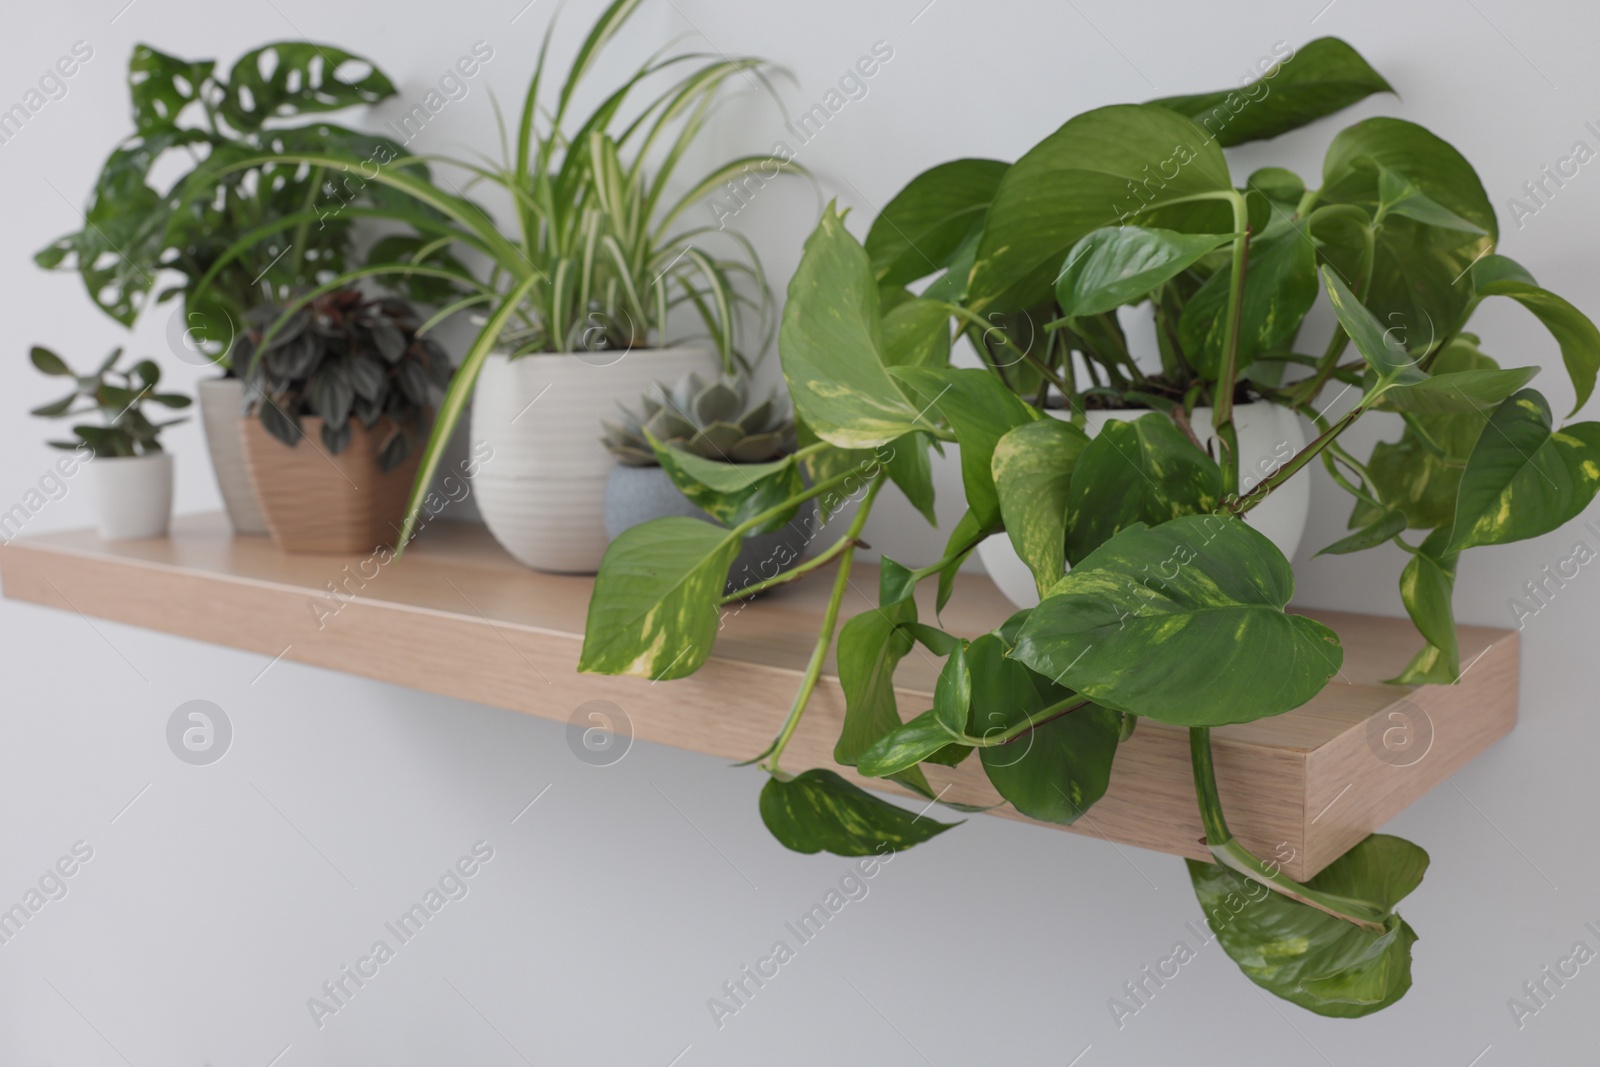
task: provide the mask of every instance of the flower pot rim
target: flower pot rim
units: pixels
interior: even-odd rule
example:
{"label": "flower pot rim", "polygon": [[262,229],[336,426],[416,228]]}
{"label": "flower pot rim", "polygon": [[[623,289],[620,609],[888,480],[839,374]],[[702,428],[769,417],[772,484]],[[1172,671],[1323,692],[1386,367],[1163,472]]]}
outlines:
{"label": "flower pot rim", "polygon": [[[503,347],[497,347],[491,351],[490,356],[504,359],[510,362],[519,362],[530,359],[541,358],[581,359],[586,355],[596,356],[609,354],[614,350],[604,350],[600,352],[531,352],[513,356],[509,350]],[[631,353],[636,353],[647,356],[656,356],[681,353],[716,353],[714,346],[707,344],[677,344],[677,345],[646,347],[641,346],[626,350],[618,355],[619,359]]]}

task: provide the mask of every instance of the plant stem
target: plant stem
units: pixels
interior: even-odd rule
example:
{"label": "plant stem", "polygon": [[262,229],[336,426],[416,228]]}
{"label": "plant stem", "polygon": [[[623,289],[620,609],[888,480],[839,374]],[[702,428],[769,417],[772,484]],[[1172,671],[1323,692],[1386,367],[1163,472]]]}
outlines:
{"label": "plant stem", "polygon": [[983,738],[963,736],[959,742],[976,748],[995,747],[1010,743],[1030,733],[1039,727],[1089,705],[1093,702],[1077,694],[1073,695],[1031,714],[1022,721],[1001,731],[987,734]]}
{"label": "plant stem", "polygon": [[1243,196],[1233,191],[1234,225],[1239,234],[1233,243],[1230,289],[1225,321],[1225,348],[1223,362],[1214,397],[1214,431],[1222,443],[1226,455],[1221,457],[1222,487],[1224,498],[1230,498],[1238,494],[1239,475],[1237,433],[1233,423],[1233,399],[1238,373],[1238,350],[1250,235],[1247,204]]}
{"label": "plant stem", "polygon": [[795,731],[818,681],[827,652],[832,643],[844,594],[848,586],[854,551],[876,495],[885,480],[881,471],[871,485],[841,543],[846,546],[842,551],[838,570],[819,635],[800,687],[796,694],[788,716],[768,753],[766,769],[773,774],[779,773],[779,759]]}
{"label": "plant stem", "polygon": [[1355,422],[1365,410],[1364,404],[1358,404],[1270,476],[1266,478],[1242,498],[1229,497],[1228,510],[1236,516],[1241,516],[1260,504],[1274,490],[1303,468]]}
{"label": "plant stem", "polygon": [[769,589],[795,581],[826,565],[847,549],[862,544],[848,537],[842,537],[827,549],[811,559],[773,577],[746,586],[721,598],[718,605],[726,605],[745,600]]}
{"label": "plant stem", "polygon": [[1263,862],[1248,851],[1233,838],[1224,818],[1217,786],[1211,747],[1209,727],[1190,727],[1191,760],[1198,804],[1206,836],[1206,843],[1217,863],[1288,898],[1365,929],[1380,933],[1385,930],[1386,913],[1365,902],[1323,893],[1295,881],[1282,874],[1277,865]]}

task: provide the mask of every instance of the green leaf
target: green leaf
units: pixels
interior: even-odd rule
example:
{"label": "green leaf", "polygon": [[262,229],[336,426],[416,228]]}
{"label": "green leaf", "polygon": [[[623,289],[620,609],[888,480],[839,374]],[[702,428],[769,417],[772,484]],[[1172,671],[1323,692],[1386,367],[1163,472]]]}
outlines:
{"label": "green leaf", "polygon": [[[1030,308],[1049,296],[1057,273],[1073,247],[1090,231],[1128,221],[1186,232],[1215,233],[1232,231],[1232,181],[1219,146],[1191,121],[1166,108],[1147,105],[1113,105],[1075,116],[1030,150],[1004,175],[988,212],[966,294],[967,305],[976,313]],[[1215,196],[1215,202],[1191,201],[1191,197]]]}
{"label": "green leaf", "polygon": [[1490,255],[1476,263],[1471,270],[1478,296],[1506,296],[1520,303],[1536,316],[1557,341],[1577,399],[1571,412],[1579,411],[1592,395],[1600,368],[1600,331],[1590,319],[1566,300],[1537,286],[1518,265],[1502,256]]}
{"label": "green leaf", "polygon": [[1380,226],[1385,217],[1392,214],[1408,218],[1432,227],[1478,235],[1486,232],[1474,223],[1461,217],[1425,195],[1412,183],[1390,168],[1378,165],[1379,206],[1373,223]]}
{"label": "green leaf", "polygon": [[907,434],[888,447],[893,451],[884,464],[890,479],[902,492],[907,499],[933,527],[939,525],[935,509],[935,489],[930,455],[931,439],[925,434]]}
{"label": "green leaf", "polygon": [[[1316,296],[1316,248],[1303,229],[1304,224],[1275,212],[1265,231],[1251,242],[1240,314],[1237,365],[1240,371],[1250,366],[1258,355],[1291,345]],[[1187,302],[1179,318],[1179,339],[1186,357],[1201,375],[1211,378],[1219,377],[1226,348],[1226,314],[1232,273],[1226,269],[1215,272]]]}
{"label": "green leaf", "polygon": [[135,126],[140,135],[175,127],[178,116],[189,104],[200,98],[202,85],[209,79],[216,64],[210,60],[191,62],[161,53],[143,44],[136,44],[129,61],[128,79]]}
{"label": "green leaf", "polygon": [[1249,721],[1295,709],[1317,694],[1342,664],[1342,651],[1335,633],[1315,621],[1284,612],[1293,591],[1293,574],[1280,550],[1241,520],[1213,515],[1179,517],[1154,528],[1136,523],[1075,564],[1029,617],[1019,633],[1013,657],[1048,678],[1108,707],[1184,727]]}
{"label": "green leaf", "polygon": [[[1221,865],[1188,860],[1188,869],[1198,898],[1219,943],[1249,979],[1268,992],[1323,1016],[1352,1018],[1374,1013],[1399,1000],[1410,987],[1410,948],[1417,936],[1403,920],[1391,914],[1380,934],[1278,894]],[[1370,903],[1388,912],[1420,883],[1429,861],[1425,851],[1398,837],[1372,834],[1305,884],[1320,892]]]}
{"label": "green leaf", "polygon": [[1005,434],[996,445],[990,464],[1005,530],[1020,558],[1029,565],[1042,597],[1065,571],[1065,538],[1070,486],[1079,457],[1090,444],[1087,434],[1070,424],[1050,417],[1019,426]]}
{"label": "green leaf", "polygon": [[1600,489],[1600,422],[1577,423],[1553,430],[1550,408],[1540,393],[1527,388],[1506,399],[1495,411],[1472,452],[1462,477],[1450,546],[1452,552],[1479,545],[1504,544],[1549,533],[1581,513]]}
{"label": "green leaf", "polygon": [[57,354],[52,351],[41,346],[32,346],[30,350],[30,359],[32,363],[41,373],[52,376],[73,377],[73,372]]}
{"label": "green leaf", "polygon": [[763,822],[778,841],[793,851],[810,854],[824,850],[842,856],[868,856],[886,849],[897,851],[917,845],[958,824],[945,824],[913,813],[877,798],[827,769],[811,769],[789,780],[771,777],[762,790],[759,805]]}
{"label": "green leaf", "polygon": [[1377,234],[1366,304],[1379,322],[1390,328],[1409,350],[1420,355],[1460,322],[1474,294],[1462,278],[1475,259],[1492,249],[1498,233],[1494,210],[1473,167],[1456,149],[1418,124],[1378,116],[1348,127],[1335,137],[1325,158],[1320,203],[1353,205],[1370,214],[1377,210],[1381,167],[1404,178],[1428,199],[1484,231],[1480,234],[1443,230],[1403,217],[1388,217]]}
{"label": "green leaf", "polygon": [[[885,558],[880,569],[880,604],[850,619],[842,626],[837,641],[837,671],[846,703],[845,719],[833,753],[837,763],[847,766],[856,764],[865,751],[902,726],[894,690],[893,675],[901,659],[911,651],[914,640],[906,628],[917,621],[917,609],[913,597],[915,586],[906,567]],[[926,780],[916,771],[909,784],[926,791]]]}
{"label": "green leaf", "polygon": [[1229,233],[1192,235],[1135,226],[1120,226],[1101,228],[1088,234],[1073,247],[1054,285],[1062,315],[1073,318],[1103,313],[1135,302],[1195,264],[1202,257],[1234,239]]}
{"label": "green leaf", "polygon": [[1416,361],[1393,332],[1386,329],[1354,295],[1339,276],[1328,267],[1323,267],[1321,272],[1327,292],[1339,322],[1354,345],[1376,375],[1376,383],[1370,392],[1379,393],[1396,384],[1412,384],[1423,380],[1422,372],[1416,366]]}
{"label": "green leaf", "polygon": [[886,370],[877,288],[865,250],[844,228],[842,219],[831,204],[806,244],[800,264],[790,284],[780,332],[780,352],[783,371],[797,412],[819,437],[841,448],[870,448],[887,443],[913,430],[928,428]]}
{"label": "green leaf", "polygon": [[948,266],[964,242],[981,230],[985,212],[1010,164],[1001,161],[970,158],[942,163],[918,175],[890,200],[873,222],[865,242],[875,276],[884,284],[906,285]]}
{"label": "green leaf", "polygon": [[883,342],[883,361],[886,366],[921,366],[938,368],[948,366],[951,346],[950,311],[943,303],[931,300],[914,298],[896,305],[884,315],[882,324]]}
{"label": "green leaf", "polygon": [[1491,411],[1510,395],[1518,391],[1537,375],[1539,367],[1528,367],[1505,370],[1491,369],[1436,373],[1422,380],[1392,387],[1385,391],[1379,405],[1380,409],[1427,414],[1481,413]]}
{"label": "green leaf", "polygon": [[1246,188],[1280,204],[1296,205],[1306,190],[1304,181],[1300,176],[1285,168],[1269,166],[1260,168],[1250,174],[1246,181]]}
{"label": "green leaf", "polygon": [[1273,138],[1334,113],[1378,92],[1394,92],[1391,86],[1349,45],[1334,36],[1312,40],[1261,73],[1261,77],[1237,88],[1207,93],[1162,98],[1149,103],[1168,107],[1194,120],[1224,147]]}
{"label": "green leaf", "polygon": [[300,41],[278,41],[246,53],[232,66],[219,109],[230,125],[241,131],[259,130],[268,119],[336,110],[359,104],[374,104],[395,94],[394,86],[372,63],[357,55],[329,45]]}
{"label": "green leaf", "polygon": [[[660,442],[646,430],[646,434],[662,469],[687,499],[726,527],[734,527],[782,504],[805,490],[799,469],[792,456],[768,463],[738,464],[707,459]],[[767,533],[784,527],[799,509],[796,504],[746,532],[746,536]]]}
{"label": "green leaf", "polygon": [[1387,508],[1367,525],[1353,534],[1337,541],[1316,553],[1317,556],[1352,553],[1376,547],[1389,541],[1403,532],[1408,527],[1405,513]]}
{"label": "green leaf", "polygon": [[940,725],[953,736],[959,737],[965,732],[973,697],[973,680],[964,649],[958,644],[951,652],[937,680],[935,688],[933,714]]}
{"label": "green leaf", "polygon": [[1179,516],[1209,513],[1217,507],[1221,492],[1221,469],[1163,415],[1152,413],[1131,422],[1109,421],[1078,457],[1067,497],[1065,555],[1075,565],[1119,532],[1136,524],[1158,525]]}
{"label": "green leaf", "polygon": [[629,675],[663,681],[687,676],[699,668],[709,654],[720,623],[718,602],[741,541],[729,532],[694,518],[672,517],[654,520],[628,529],[608,546],[591,596],[578,668],[580,672]]}
{"label": "green leaf", "polygon": [[[1105,794],[1118,742],[1121,717],[1115,712],[1090,704],[1045,723],[1004,744],[983,747],[978,751],[986,773],[996,790],[1022,814],[1045,821],[1070,825]],[[1071,690],[1053,684],[1007,656],[998,636],[986,635],[972,642],[971,657],[975,698],[973,731],[979,736],[991,736],[1024,722],[1029,716],[1072,696]]]}
{"label": "green leaf", "polygon": [[961,756],[972,751],[967,746],[956,744],[956,739],[940,723],[934,711],[930,709],[880,738],[860,754],[857,769],[862,775],[870,777],[887,777],[903,773],[926,760],[934,760],[953,750],[960,750]]}
{"label": "green leaf", "polygon": [[935,369],[902,367],[893,369],[893,375],[927,396],[949,423],[957,439],[968,506],[983,529],[997,528],[1000,523],[1000,508],[992,470],[992,459],[997,442],[1010,430],[1041,418],[1037,412],[1004,386],[991,372],[977,369]]}
{"label": "green leaf", "polygon": [[938,573],[936,613],[940,613],[952,594],[955,577],[960,567],[989,531],[979,523],[970,506],[953,529],[944,553],[945,564]]}
{"label": "green leaf", "polygon": [[[1450,530],[1442,527],[1425,540],[1417,553],[1412,556],[1401,576],[1400,589],[1403,604],[1416,627],[1437,655],[1437,663],[1430,663],[1429,675],[1442,674],[1445,682],[1454,682],[1459,674],[1459,648],[1451,603],[1458,553],[1446,549]],[[1418,665],[1415,661],[1406,673],[1394,681],[1407,684],[1403,681]]]}

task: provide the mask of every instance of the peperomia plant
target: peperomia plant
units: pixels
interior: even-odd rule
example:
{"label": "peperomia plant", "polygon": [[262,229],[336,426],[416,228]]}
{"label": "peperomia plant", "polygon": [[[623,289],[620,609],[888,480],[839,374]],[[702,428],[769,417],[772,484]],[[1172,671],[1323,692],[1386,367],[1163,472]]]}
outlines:
{"label": "peperomia plant", "polygon": [[[356,132],[321,120],[293,127],[284,121],[381,101],[395,94],[391,81],[368,60],[329,45],[289,40],[263,46],[241,55],[224,77],[213,60],[186,60],[136,44],[127,71],[135,131],[105,160],[86,212],[83,229],[59,239],[35,255],[40,267],[78,271],[92,300],[107,314],[129,327],[145,307],[162,272],[178,272],[185,283],[158,292],[155,302],[185,296],[184,340],[214,355],[228,369],[227,349],[247,310],[265,301],[279,300],[344,270],[354,221],[383,200],[383,188],[367,189],[339,169],[259,156],[315,151],[427,173],[389,138]],[[189,165],[162,192],[153,177],[180,161]],[[242,233],[256,238],[246,255],[223,255]],[[255,156],[255,162],[218,173],[218,166]],[[412,240],[397,234],[390,243]]]}
{"label": "peperomia plant", "polygon": [[[834,642],[847,709],[834,760],[936,799],[922,767],[977,757],[998,793],[1027,817],[1071,824],[1104,794],[1118,746],[1142,717],[1189,730],[1197,804],[1214,864],[1191,863],[1193,884],[1209,915],[1224,901],[1249,900],[1218,932],[1218,941],[1257,985],[1322,1015],[1361,1016],[1388,1006],[1409,989],[1412,931],[1394,908],[1420,882],[1428,856],[1411,842],[1375,834],[1305,883],[1295,882],[1232,838],[1219,800],[1209,730],[1291,711],[1316,696],[1343,663],[1338,634],[1287,609],[1295,583],[1288,559],[1249,523],[1254,508],[1316,461],[1356,500],[1351,534],[1323,550],[1345,554],[1392,542],[1408,555],[1399,593],[1425,644],[1396,683],[1453,682],[1461,673],[1450,600],[1460,551],[1549,533],[1578,514],[1600,489],[1600,423],[1557,424],[1544,397],[1526,386],[1537,368],[1501,369],[1464,327],[1481,301],[1504,295],[1526,306],[1556,337],[1580,407],[1600,370],[1600,330],[1497,253],[1496,217],[1470,164],[1444,140],[1402,119],[1368,118],[1334,137],[1318,187],[1271,167],[1235,184],[1222,148],[1295,129],[1389,86],[1347,44],[1329,38],[1311,43],[1242,91],[1101,108],[1072,118],[1014,163],[961,159],[921,174],[885,206],[862,245],[831,207],[809,240],[789,290],[779,339],[785,376],[808,441],[791,462],[808,465],[812,484],[800,493],[741,486],[742,500],[759,500],[730,531],[672,519],[636,527],[612,544],[595,586],[580,668],[667,680],[696,671],[712,649],[720,604],[838,562],[819,640],[783,729],[757,760],[771,774],[760,799],[765,824],[789,848],[851,855],[914,844],[948,828],[873,797],[828,768],[792,774],[779,764]],[[861,524],[886,480],[930,510],[929,443],[957,443],[967,508],[942,557],[916,569],[884,559],[877,607],[838,625]],[[942,610],[956,569],[982,539],[1004,534],[1035,576],[1042,603],[977,638],[949,634],[917,615],[915,586],[935,578]],[[741,536],[858,477],[867,487],[846,536],[795,571],[725,598],[721,578]],[[1251,488],[1241,482],[1233,408],[1252,397],[1301,412],[1320,433]],[[929,710],[896,708],[893,673],[916,642],[944,661]],[[1114,312],[1149,302],[1157,327],[1159,371],[1130,352]],[[1339,442],[1356,421],[1385,412],[1403,431],[1362,463]],[[1300,355],[1300,324],[1321,293],[1338,321],[1319,356]],[[1148,406],[1152,413],[1090,439],[1081,427],[1084,406]],[[971,339],[981,367],[951,367],[952,334]],[[1209,406],[1214,434],[1198,441],[1190,415]],[[779,464],[769,485],[792,484],[794,470]],[[904,287],[936,274],[918,296]]]}
{"label": "peperomia plant", "polygon": [[75,382],[71,394],[30,411],[34,417],[76,419],[91,413],[99,414],[100,424],[79,422],[71,427],[78,440],[50,441],[50,446],[65,450],[88,449],[95,458],[124,458],[162,453],[159,436],[163,428],[183,422],[183,418],[154,423],[142,410],[143,403],[153,403],[169,409],[184,409],[192,403],[187,395],[154,391],[161,378],[159,365],[148,359],[138,361],[130,370],[117,370],[123,349],[115,348],[91,374],[77,374],[57,353],[40,346],[30,348],[30,361],[43,375],[71,378]]}

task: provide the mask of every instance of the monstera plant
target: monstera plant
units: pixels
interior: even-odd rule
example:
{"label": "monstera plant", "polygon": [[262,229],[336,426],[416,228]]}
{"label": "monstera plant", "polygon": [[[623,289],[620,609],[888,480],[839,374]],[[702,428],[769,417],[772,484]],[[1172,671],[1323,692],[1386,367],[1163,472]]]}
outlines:
{"label": "monstera plant", "polygon": [[[264,302],[279,300],[344,271],[356,220],[384,201],[385,188],[360,181],[358,165],[426,169],[392,141],[317,119],[294,126],[290,121],[381,101],[395,94],[393,84],[371,62],[331,45],[285,40],[248,51],[223,76],[214,60],[181,59],[139,43],[131,55],[128,74],[134,132],[106,158],[84,216],[84,227],[36,253],[39,266],[79,272],[90,297],[107,315],[130,327],[149,303],[158,278],[169,270],[182,276],[183,284],[155,292],[154,303],[184,295],[183,341],[226,362],[226,346],[244,327],[244,312]],[[304,165],[286,156],[312,151],[335,153],[350,160],[351,167]],[[245,255],[224,255],[243,233],[256,237]],[[414,247],[415,238],[396,234],[389,246]],[[175,164],[188,164],[173,180],[154,177],[170,174]]]}
{"label": "monstera plant", "polygon": [[[1403,839],[1375,834],[1303,884],[1234,840],[1219,801],[1209,730],[1287,712],[1315,697],[1342,665],[1341,641],[1328,627],[1286,611],[1295,582],[1288,559],[1250,524],[1254,508],[1318,461],[1355,500],[1350,534],[1322,551],[1350,553],[1392,542],[1408,556],[1399,589],[1423,646],[1396,683],[1453,682],[1461,673],[1450,597],[1461,551],[1541,535],[1575,517],[1600,489],[1600,423],[1558,423],[1546,398],[1526,386],[1537,367],[1502,369],[1465,329],[1477,305],[1496,296],[1518,301],[1554,334],[1581,407],[1600,369],[1600,331],[1497,249],[1496,217],[1472,166],[1439,136],[1399,118],[1368,118],[1334,136],[1318,186],[1278,167],[1235,178],[1222,149],[1287,133],[1389,86],[1345,43],[1313,41],[1244,90],[1101,108],[1073,117],[1014,163],[961,159],[921,174],[885,207],[861,244],[831,207],[810,239],[790,287],[780,335],[783,369],[803,430],[801,451],[734,493],[701,486],[696,499],[720,503],[728,529],[672,518],[634,528],[611,544],[590,605],[581,669],[670,680],[696,671],[711,650],[722,604],[837,562],[823,628],[785,725],[757,761],[770,774],[759,803],[766,825],[788,848],[853,855],[914,845],[949,828],[875,798],[827,767],[794,772],[780,763],[837,635],[837,672],[848,704],[835,761],[934,798],[922,766],[978,758],[1000,796],[1030,818],[1071,824],[1104,794],[1118,747],[1142,716],[1189,730],[1197,801],[1213,862],[1189,865],[1202,904],[1250,898],[1217,937],[1253,982],[1323,1016],[1362,1016],[1392,1004],[1409,988],[1412,931],[1394,908],[1421,881],[1428,855]],[[914,567],[883,559],[878,606],[838,625],[863,520],[886,481],[929,510],[929,445],[957,443],[967,508],[942,558]],[[1006,537],[1033,572],[1042,601],[975,639],[948,633],[919,615],[912,593],[930,578],[944,607],[957,565],[985,538]],[[726,597],[722,579],[742,536],[792,516],[800,501],[859,485],[861,501],[845,535],[797,571]],[[1232,410],[1246,398],[1277,403],[1309,418],[1319,434],[1248,490],[1242,485]],[[944,661],[930,709],[895,707],[893,671],[916,642]],[[1136,449],[1077,425],[1086,406],[1149,407]],[[1112,313],[1148,301],[1156,321],[1160,366],[1139,367]],[[1362,462],[1340,443],[1352,424],[1383,413],[1401,432]],[[1338,321],[1319,354],[1301,355],[1300,324],[1320,295]],[[970,338],[982,366],[951,367],[952,338]],[[1189,416],[1208,405],[1215,431],[1198,441]]]}

